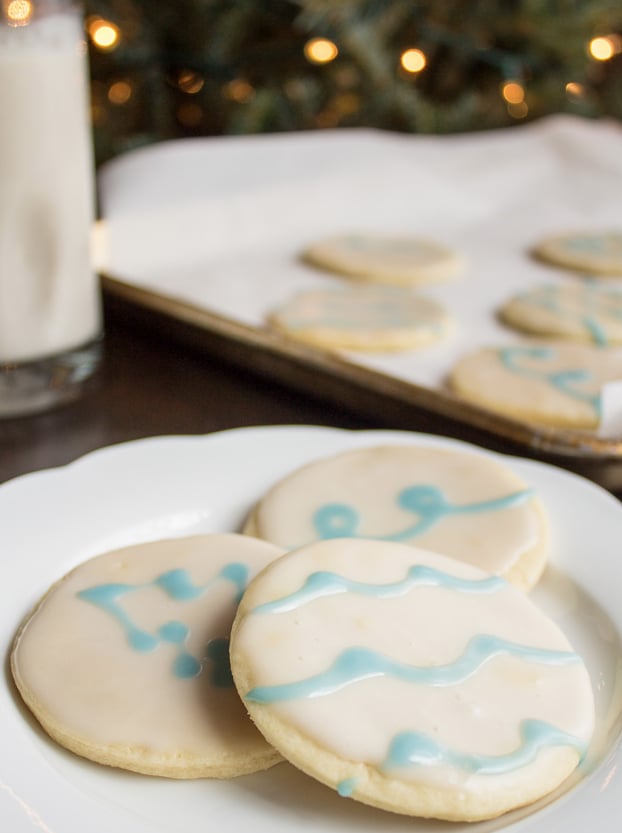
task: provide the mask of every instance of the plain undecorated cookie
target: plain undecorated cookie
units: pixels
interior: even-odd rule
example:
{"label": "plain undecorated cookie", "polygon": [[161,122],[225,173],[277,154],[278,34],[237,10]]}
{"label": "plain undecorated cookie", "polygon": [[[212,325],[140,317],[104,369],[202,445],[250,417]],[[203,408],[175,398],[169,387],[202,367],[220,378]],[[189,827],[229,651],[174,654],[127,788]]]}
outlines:
{"label": "plain undecorated cookie", "polygon": [[279,558],[251,582],[241,602],[231,635],[231,667],[238,690],[261,733],[295,766],[347,797],[398,813],[460,821],[482,820],[530,803],[554,790],[573,772],[589,744],[594,724],[594,702],[587,668],[557,626],[512,585],[464,563],[402,544],[350,539],[317,542]]}
{"label": "plain undecorated cookie", "polygon": [[363,537],[409,543],[466,561],[492,573],[500,574],[526,591],[535,584],[544,569],[549,549],[548,521],[542,504],[532,489],[506,466],[487,455],[442,448],[399,445],[351,450],[312,462],[291,473],[273,486],[257,503],[247,521],[244,532],[291,550],[316,540],[344,537]]}
{"label": "plain undecorated cookie", "polygon": [[452,389],[465,398],[488,409],[526,422],[550,425],[561,428],[596,429],[600,424],[602,409],[601,398],[603,385],[622,381],[622,353],[612,348],[600,348],[590,345],[557,343],[553,344],[536,344],[495,348],[481,348],[460,358],[452,369],[448,382]]}
{"label": "plain undecorated cookie", "polygon": [[325,238],[309,246],[303,253],[303,260],[323,269],[352,278],[404,286],[411,286],[448,280],[460,274],[464,268],[463,258],[455,251],[435,241],[424,239],[411,235],[397,235],[362,233],[358,234],[352,233]]}
{"label": "plain undecorated cookie", "polygon": [[385,287],[349,287],[342,289],[321,289],[304,291],[293,296],[268,315],[268,323],[275,329],[299,341],[327,349],[349,349],[363,351],[388,351],[412,349],[447,337],[452,329],[452,321],[445,309],[435,301],[415,295],[405,290]]}
{"label": "plain undecorated cookie", "polygon": [[592,274],[622,276],[622,231],[585,231],[564,234],[547,238],[538,243],[532,251],[536,257],[548,263],[575,271],[585,272]]}
{"label": "plain undecorated cookie", "polygon": [[499,311],[501,319],[507,324],[523,332],[587,342],[602,345],[622,343],[622,293],[594,281],[577,281],[570,283],[539,286],[519,294],[508,300]]}
{"label": "plain undecorated cookie", "polygon": [[249,578],[280,554],[279,548],[241,535],[215,534],[147,543],[107,553],[82,563],[50,589],[18,631],[11,657],[11,669],[20,694],[47,733],[65,748],[97,762],[138,772],[175,778],[229,777],[267,768],[281,759],[250,722],[233,686],[228,661],[228,639],[237,604]]}

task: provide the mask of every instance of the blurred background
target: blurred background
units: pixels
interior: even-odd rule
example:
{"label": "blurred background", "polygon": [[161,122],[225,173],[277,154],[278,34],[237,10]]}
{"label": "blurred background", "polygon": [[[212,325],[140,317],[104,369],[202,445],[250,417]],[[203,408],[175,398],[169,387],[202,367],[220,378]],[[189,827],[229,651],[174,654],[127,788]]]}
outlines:
{"label": "blurred background", "polygon": [[622,3],[618,0],[430,0],[424,3],[401,0],[85,0],[92,80],[92,110],[97,164],[132,148],[174,137],[275,132],[361,126],[420,133],[449,133],[505,127],[562,111],[592,117],[622,117]]}

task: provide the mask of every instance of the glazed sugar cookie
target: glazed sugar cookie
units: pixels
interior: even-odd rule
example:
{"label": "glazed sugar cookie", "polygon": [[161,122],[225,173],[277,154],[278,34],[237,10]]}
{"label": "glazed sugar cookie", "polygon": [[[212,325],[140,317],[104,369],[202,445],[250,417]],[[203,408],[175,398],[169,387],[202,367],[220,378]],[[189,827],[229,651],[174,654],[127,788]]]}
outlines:
{"label": "glazed sugar cookie", "polygon": [[436,242],[408,235],[354,234],[345,234],[321,240],[307,248],[302,255],[304,260],[323,269],[349,277],[384,283],[409,286],[447,280],[456,277],[464,268],[463,258],[450,249]]}
{"label": "glazed sugar cookie", "polygon": [[622,381],[622,354],[616,350],[577,344],[561,343],[553,345],[531,345],[480,349],[460,359],[452,370],[449,381],[452,388],[467,399],[492,410],[524,421],[578,429],[596,429],[599,425],[602,410],[601,392],[605,383]]}
{"label": "glazed sugar cookie", "polygon": [[255,722],[268,741],[296,766],[345,796],[398,813],[462,821],[482,820],[530,803],[552,791],[576,768],[590,741],[594,723],[594,703],[587,669],[557,626],[512,585],[464,563],[409,546],[368,540],[345,539],[318,542],[279,558],[251,582],[241,602],[231,635],[231,666],[237,688]]}
{"label": "glazed sugar cookie", "polygon": [[309,290],[294,296],[269,315],[268,323],[276,329],[300,341],[328,349],[348,349],[366,351],[401,350],[414,348],[446,337],[451,330],[451,319],[443,307],[436,302],[399,289],[378,287],[355,287],[357,288]]}
{"label": "glazed sugar cookie", "polygon": [[592,281],[582,281],[574,283],[540,286],[511,298],[500,310],[500,316],[504,322],[515,328],[525,332],[589,342],[600,345],[622,344],[622,293]]}
{"label": "glazed sugar cookie", "polygon": [[622,275],[622,232],[616,231],[601,232],[594,231],[567,234],[549,238],[539,243],[533,250],[535,256],[551,264],[582,272],[605,275]]}
{"label": "glazed sugar cookie", "polygon": [[398,445],[350,450],[306,465],[275,484],[257,504],[246,525],[246,532],[290,550],[316,540],[345,537],[361,537],[409,543],[469,562],[489,572],[502,575],[523,589],[529,589],[538,580],[545,565],[549,546],[548,525],[545,512],[533,490],[508,468],[487,455],[441,448]]}
{"label": "glazed sugar cookie", "polygon": [[209,535],[150,543],[117,550],[86,561],[54,585],[22,626],[15,641],[11,659],[12,674],[23,698],[50,737],[72,751],[97,762],[139,772],[176,778],[227,777],[267,768],[281,759],[250,723],[235,691],[228,663],[228,637],[238,601],[249,578],[282,552],[274,546],[239,535]]}

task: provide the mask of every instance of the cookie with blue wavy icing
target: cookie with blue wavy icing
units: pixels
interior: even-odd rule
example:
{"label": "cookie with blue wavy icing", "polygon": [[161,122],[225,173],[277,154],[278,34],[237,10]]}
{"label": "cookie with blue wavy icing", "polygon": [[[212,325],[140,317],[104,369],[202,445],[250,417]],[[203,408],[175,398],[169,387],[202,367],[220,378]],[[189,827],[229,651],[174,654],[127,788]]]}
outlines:
{"label": "cookie with blue wavy icing", "polygon": [[484,820],[533,802],[557,789],[575,770],[588,749],[594,726],[594,700],[587,668],[556,624],[511,584],[462,562],[402,544],[356,539],[321,541],[282,556],[251,582],[242,599],[231,633],[231,665],[236,687],[257,727],[288,761],[344,796],[397,813],[459,821]]}
{"label": "cookie with blue wavy icing", "polygon": [[464,258],[451,248],[436,241],[406,234],[388,234],[367,232],[336,235],[315,242],[307,247],[302,256],[303,260],[315,266],[353,279],[404,286],[414,286],[448,280],[457,277],[464,269]]}
{"label": "cookie with blue wavy icing", "polygon": [[245,525],[245,532],[290,550],[316,540],[349,537],[363,537],[411,544],[464,560],[491,573],[502,575],[524,590],[530,589],[538,580],[545,566],[549,550],[549,532],[546,511],[534,490],[502,462],[486,454],[434,446],[388,445],[350,450],[311,462],[289,474],[270,488],[256,504]]}
{"label": "cookie with blue wavy icing", "polygon": [[550,264],[571,270],[595,275],[610,276],[622,276],[622,230],[585,230],[548,237],[539,242],[532,251],[535,257]]}
{"label": "cookie with blue wavy icing", "polygon": [[603,422],[603,391],[610,383],[618,386],[622,381],[622,353],[619,349],[569,342],[556,342],[480,348],[461,357],[452,368],[448,381],[451,388],[467,400],[493,411],[529,423],[576,429],[597,429]]}
{"label": "cookie with blue wavy icing", "polygon": [[414,349],[447,338],[453,329],[453,320],[443,305],[435,301],[395,287],[358,286],[360,287],[324,288],[302,291],[285,300],[268,314],[268,323],[274,329],[296,340],[326,349],[348,349],[360,351],[389,351]]}
{"label": "cookie with blue wavy icing", "polygon": [[277,547],[239,535],[213,534],[146,543],[103,554],[81,564],[52,587],[21,626],[11,654],[11,668],[19,693],[47,733],[58,743],[80,756],[111,766],[171,778],[230,777],[267,768],[281,760],[248,719],[233,686],[228,657],[229,632],[241,594],[252,577],[282,552]]}

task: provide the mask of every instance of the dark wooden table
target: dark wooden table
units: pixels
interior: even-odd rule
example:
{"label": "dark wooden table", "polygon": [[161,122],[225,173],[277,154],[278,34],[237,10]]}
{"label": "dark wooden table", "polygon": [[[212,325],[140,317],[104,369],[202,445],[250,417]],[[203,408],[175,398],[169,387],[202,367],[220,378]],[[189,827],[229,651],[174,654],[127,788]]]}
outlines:
{"label": "dark wooden table", "polygon": [[[248,355],[242,364],[220,356],[217,344],[209,351],[191,346],[190,340],[168,331],[166,323],[154,328],[152,316],[107,296],[105,306],[106,338],[103,364],[96,380],[83,398],[72,404],[35,416],[0,421],[0,482],[31,471],[65,464],[94,449],[146,436],[209,433],[234,427],[285,424],[313,424],[353,429],[390,428],[422,431],[456,437],[499,451],[534,457],[565,466],[564,461],[550,459],[459,424],[426,414],[401,413],[399,408],[362,409],[346,395],[320,399],[309,393],[297,392],[259,374]],[[598,480],[598,473],[588,469],[579,472]],[[620,497],[622,493],[617,483],[610,489]],[[567,468],[577,468],[574,460],[568,462]],[[306,389],[313,391],[313,384],[306,380]]]}

